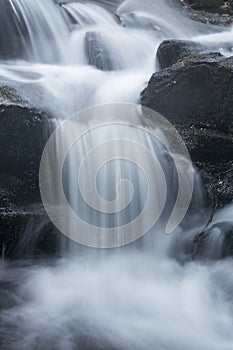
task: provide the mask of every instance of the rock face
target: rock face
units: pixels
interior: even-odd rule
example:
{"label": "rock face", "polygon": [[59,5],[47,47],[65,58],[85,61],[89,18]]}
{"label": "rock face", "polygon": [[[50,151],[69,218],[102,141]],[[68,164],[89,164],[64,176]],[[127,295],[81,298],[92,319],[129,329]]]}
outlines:
{"label": "rock face", "polygon": [[[41,156],[46,142],[49,136],[49,118],[42,112],[30,106],[18,96],[15,90],[8,87],[0,87],[0,121],[1,125],[0,132],[0,205],[0,252],[7,256],[18,256],[21,248],[26,247],[26,243],[21,245],[22,240],[27,240],[31,242],[37,239],[39,232],[42,228],[42,224],[46,223],[48,220],[45,214],[42,210],[39,188],[39,168]],[[30,227],[30,234],[27,238],[27,231]]]}
{"label": "rock face", "polygon": [[[233,201],[233,188],[232,184],[233,176],[233,106],[232,102],[233,80],[233,58],[224,59],[220,54],[192,54],[188,56],[169,67],[154,74],[151,78],[147,87],[141,94],[141,103],[159,112],[177,127],[184,139],[190,152],[193,161],[202,172],[207,187],[207,191],[211,194],[214,205],[220,206]],[[190,43],[190,48],[193,44],[194,43]]]}

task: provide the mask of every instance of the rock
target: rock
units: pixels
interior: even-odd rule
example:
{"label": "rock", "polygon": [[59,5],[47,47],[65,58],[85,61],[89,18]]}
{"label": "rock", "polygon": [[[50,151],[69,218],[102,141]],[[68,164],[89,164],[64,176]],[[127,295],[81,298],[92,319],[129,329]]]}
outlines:
{"label": "rock", "polygon": [[109,54],[108,48],[108,44],[100,33],[94,32],[87,32],[85,38],[85,48],[88,64],[94,66],[99,69],[105,71],[110,71],[114,69],[113,64],[110,53]]}
{"label": "rock", "polygon": [[[214,211],[204,214],[210,214],[209,220],[206,223],[200,231],[193,229],[189,227],[187,231],[182,231],[174,236],[169,251],[170,256],[176,259],[182,263],[192,260],[218,260],[233,257],[233,221],[231,220],[229,214],[227,219],[226,210],[230,214],[232,211],[232,205],[231,205],[223,209],[223,213],[218,213]],[[222,222],[220,218],[224,218]]]}
{"label": "rock", "polygon": [[201,170],[206,188],[214,205],[221,206],[233,200],[233,187],[232,183],[233,175],[233,106],[232,102],[233,80],[233,58],[224,59],[220,54],[213,53],[211,54],[196,54],[190,55],[174,64],[170,67],[156,73],[152,76],[147,87],[141,94],[141,103],[159,112],[177,127],[187,145],[192,159],[198,168]]}
{"label": "rock", "polygon": [[228,133],[233,133],[233,121],[232,117],[233,113],[232,96],[231,92],[233,87],[233,82],[232,78],[233,70],[233,58],[224,59],[219,53],[199,55],[191,55],[167,69],[153,74],[146,89],[142,92],[141,97],[142,104],[154,109],[163,114],[173,123],[187,124]]}
{"label": "rock", "polygon": [[221,8],[219,7],[223,4],[223,0],[194,0],[193,2],[196,8]]}
{"label": "rock", "polygon": [[203,232],[196,234],[190,245],[190,252],[193,259],[215,259],[213,260],[221,259],[233,256],[233,227],[232,223],[228,222],[217,223],[212,225],[208,228],[206,228]]}
{"label": "rock", "polygon": [[[24,183],[22,191],[20,193],[20,200],[25,203],[25,200],[32,202],[40,199],[38,184],[38,179],[40,159],[46,142],[49,135],[49,128],[48,117],[42,112],[19,101],[15,102],[15,95],[12,93],[0,106],[0,121],[1,125],[0,132],[0,164],[1,162],[0,176],[16,177],[22,179]],[[7,88],[3,87],[0,91],[0,97],[2,93]],[[12,104],[10,102],[12,97]]]}
{"label": "rock", "polygon": [[27,230],[30,230],[31,237],[27,243],[33,242],[33,248],[29,243],[27,249],[34,249],[36,232],[42,230],[42,226],[49,221],[42,209],[39,187],[39,168],[41,156],[45,145],[51,132],[50,128],[49,117],[41,111],[29,105],[26,101],[22,100],[14,89],[2,85],[0,88],[0,160],[1,165],[0,172],[0,256],[4,249],[6,256],[12,256],[16,257],[19,253],[18,248],[21,240],[25,241]]}
{"label": "rock", "polygon": [[[225,7],[221,9],[220,5],[216,8],[209,8],[197,7],[194,2],[190,0],[191,1],[186,1],[181,3],[183,4],[182,12],[187,16],[193,20],[204,23],[209,24],[221,26],[228,26],[232,24],[233,22],[233,15],[232,17],[233,12],[228,7],[227,11]],[[223,0],[222,3],[220,4],[223,4]]]}
{"label": "rock", "polygon": [[5,258],[29,258],[43,256],[48,256],[52,255],[54,258],[59,252],[59,244],[60,246],[59,234],[50,222],[43,208],[41,203],[35,203],[24,207],[15,206],[6,208],[0,208],[0,255],[4,253]]}
{"label": "rock", "polygon": [[232,9],[232,7],[230,3],[231,2],[223,2],[225,3],[221,6],[220,7],[221,12],[224,13],[230,13]]}
{"label": "rock", "polygon": [[160,68],[163,69],[168,67],[172,65],[177,62],[177,61],[186,57],[193,53],[198,53],[203,50],[202,46],[194,42],[182,40],[166,40],[161,43],[157,51],[157,61]]}

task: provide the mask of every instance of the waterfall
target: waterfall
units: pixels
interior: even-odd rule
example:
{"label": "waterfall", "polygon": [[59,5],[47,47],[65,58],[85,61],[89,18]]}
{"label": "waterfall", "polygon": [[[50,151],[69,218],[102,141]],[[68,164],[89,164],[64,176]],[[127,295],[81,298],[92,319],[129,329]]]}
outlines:
{"label": "waterfall", "polygon": [[[139,94],[156,68],[155,61],[156,50],[161,41],[171,38],[190,39],[209,42],[211,48],[215,39],[229,41],[229,31],[202,36],[204,27],[180,14],[173,2],[168,0],[82,1],[22,0],[2,0],[0,16],[0,75],[5,84],[15,87],[31,104],[48,112],[54,118],[51,122],[58,132],[54,137],[52,163],[47,162],[49,178],[46,189],[57,199],[61,193],[53,191],[57,178],[62,178],[64,193],[74,211],[93,226],[110,229],[134,220],[143,209],[147,200],[148,184],[142,168],[119,157],[119,152],[127,156],[129,148],[135,158],[149,168],[149,157],[142,157],[135,145],[140,142],[159,162],[151,169],[157,185],[149,212],[144,221],[159,213],[163,203],[165,207],[159,223],[138,241],[118,249],[96,250],[69,243],[67,256],[64,249],[62,259],[54,261],[0,263],[0,348],[4,350],[46,350],[107,349],[130,350],[173,349],[208,350],[232,350],[233,339],[232,332],[233,318],[232,297],[233,285],[231,260],[219,261],[213,263],[188,261],[181,248],[183,242],[193,238],[196,231],[202,229],[208,218],[203,210],[203,191],[199,175],[180,153],[173,152],[174,160],[168,151],[165,134],[151,122],[144,118],[137,120],[138,115],[132,114],[129,125],[123,127],[115,122],[125,122],[127,118],[120,117],[107,119],[108,125],[92,129],[100,115],[73,123],[68,131],[64,130],[68,117],[78,112],[92,110],[92,106],[122,104],[133,105],[139,101]],[[185,190],[190,183],[185,183],[188,173],[193,175],[194,193],[188,214],[173,236],[164,234],[167,221],[171,217],[179,192],[179,172],[175,163],[184,169],[182,180]],[[115,139],[122,140],[115,148],[116,159],[98,168],[97,160],[109,152],[108,147],[84,164],[83,181],[87,191],[97,191],[99,195],[92,209],[89,202],[83,202],[77,180],[77,171],[86,155],[97,145],[110,140],[113,149]],[[26,231],[21,244],[33,244],[42,231],[41,224],[33,221]],[[214,216],[214,224],[218,225],[222,219],[227,222],[231,220],[231,208]],[[92,130],[65,152],[75,132]],[[211,243],[211,250],[218,254],[219,231],[214,229],[214,236]],[[119,197],[123,198],[122,210],[115,215],[114,201]],[[164,204],[163,191],[164,185],[161,168],[167,181],[167,197]],[[64,168],[62,173],[56,174],[55,170],[64,155]],[[107,202],[112,205],[110,214],[96,208],[103,209]],[[97,169],[96,188],[93,188],[93,172]],[[78,230],[71,219],[66,221],[67,226]],[[130,148],[124,146],[126,137],[132,144]],[[125,182],[117,187],[123,178],[130,181],[132,186]],[[106,247],[106,241],[102,241],[99,247]],[[64,219],[60,210],[58,220]],[[129,233],[135,235],[133,228]],[[135,128],[135,122],[140,128]]]}
{"label": "waterfall", "polygon": [[[42,157],[40,171],[40,184],[42,199],[48,214],[57,228],[74,241],[93,247],[106,248],[122,246],[135,241],[151,230],[152,241],[164,241],[163,234],[173,232],[184,218],[192,200],[193,209],[197,215],[203,206],[202,195],[195,197],[195,191],[202,193],[201,185],[191,163],[185,146],[181,141],[179,145],[177,131],[161,116],[150,110],[133,104],[117,103],[96,106],[82,111],[67,120],[57,127],[46,146]],[[54,154],[60,155],[55,159]],[[157,222],[159,226],[153,228]],[[192,216],[194,226],[194,216]],[[168,228],[171,224],[172,229]]]}
{"label": "waterfall", "polygon": [[11,60],[10,64],[5,65],[3,60],[0,66],[1,76],[5,78],[7,83],[19,87],[20,93],[37,106],[49,111],[56,119],[65,118],[81,109],[97,104],[113,102],[138,102],[139,95],[155,68],[155,59],[156,49],[161,41],[170,37],[188,38],[199,33],[192,21],[188,21],[166,2],[161,0],[155,2],[147,1],[144,5],[139,1],[134,2],[124,1],[120,6],[118,1],[114,2],[115,6],[114,13],[109,12],[105,7],[100,6],[98,2],[77,2],[56,4],[51,0],[36,1],[32,0],[4,0],[1,12],[4,36],[1,34],[0,41],[3,48],[0,54],[4,58]]}

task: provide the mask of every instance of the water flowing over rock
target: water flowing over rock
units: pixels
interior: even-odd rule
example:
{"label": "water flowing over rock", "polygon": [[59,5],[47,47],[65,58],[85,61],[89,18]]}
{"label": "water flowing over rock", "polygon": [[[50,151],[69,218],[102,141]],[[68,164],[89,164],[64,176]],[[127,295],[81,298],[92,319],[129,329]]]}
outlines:
{"label": "water flowing over rock", "polygon": [[105,42],[104,38],[101,34],[93,32],[87,32],[85,38],[85,45],[88,64],[94,66],[99,69],[105,71],[109,71],[113,70],[112,58],[111,57],[110,52],[108,52],[108,44],[109,43]]}
{"label": "water flowing over rock", "polygon": [[[3,59],[14,59],[18,58],[42,62],[53,62],[61,60],[63,46],[68,32],[68,31],[59,8],[51,1],[44,1],[36,2],[32,0],[25,1],[11,0],[4,0],[1,2],[0,23],[0,57]],[[51,21],[51,13],[53,14],[55,21]]]}
{"label": "water flowing over rock", "polygon": [[214,202],[221,206],[221,205],[232,201],[233,197],[232,179],[233,143],[233,108],[232,104],[233,74],[233,58],[223,58],[219,53],[199,54],[194,53],[179,61],[168,68],[154,74],[151,78],[147,87],[141,94],[141,103],[160,112],[178,127],[189,149],[192,159],[200,169],[207,173],[206,176],[207,186],[210,191],[214,190]]}

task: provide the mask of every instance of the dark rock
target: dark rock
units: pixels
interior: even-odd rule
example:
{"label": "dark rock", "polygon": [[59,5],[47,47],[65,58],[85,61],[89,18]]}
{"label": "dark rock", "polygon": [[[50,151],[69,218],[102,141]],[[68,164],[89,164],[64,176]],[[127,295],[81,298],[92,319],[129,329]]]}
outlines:
{"label": "dark rock", "polygon": [[[12,104],[10,104],[11,96],[0,105],[0,121],[1,125],[0,132],[0,161],[1,165],[0,174],[3,180],[2,185],[4,186],[15,177],[23,181],[23,185],[19,187],[21,188],[20,195],[19,193],[20,198],[17,197],[17,189],[11,186],[10,190],[15,192],[15,197],[19,202],[23,202],[27,201],[32,202],[40,199],[38,183],[38,178],[40,161],[43,150],[49,135],[49,128],[48,117],[42,112],[25,104],[23,105],[19,99],[19,103],[15,101],[15,94],[12,97]],[[6,176],[10,177],[5,182],[4,179]],[[16,183],[18,186],[18,181]]]}
{"label": "dark rock", "polygon": [[192,160],[201,171],[203,176],[207,191],[211,196],[211,201],[218,206],[231,202],[233,199],[233,188],[232,184],[233,174],[233,106],[232,102],[233,80],[233,58],[224,59],[220,54],[198,54],[190,55],[168,68],[154,74],[151,78],[147,87],[141,94],[141,102],[142,104],[155,110],[160,113],[176,126],[184,139],[190,152]]}
{"label": "dark rock", "polygon": [[209,8],[207,9],[214,8],[220,8],[220,7],[223,3],[225,1],[221,0],[197,0],[193,1],[193,2],[196,8]]}
{"label": "dark rock", "polygon": [[[194,1],[189,0],[191,1],[186,1],[181,3],[183,4],[182,12],[191,19],[200,22],[217,26],[228,26],[232,24],[233,22],[233,11],[229,9],[226,11],[227,10],[222,10],[220,6],[209,8],[211,7],[203,7],[195,6],[195,5]],[[222,6],[223,2],[223,0],[221,4]]]}
{"label": "dark rock", "polygon": [[1,208],[0,213],[0,253],[6,257],[4,258],[28,258],[51,255],[54,257],[58,254],[60,241],[58,240],[59,234],[50,222],[41,204],[42,203],[34,203],[27,208],[15,207]]}
{"label": "dark rock", "polygon": [[153,74],[146,89],[142,92],[141,97],[142,104],[154,109],[163,114],[173,123],[193,125],[223,132],[233,133],[233,121],[232,117],[233,113],[232,96],[231,92],[233,87],[233,58],[223,59],[220,54],[216,53],[204,55],[191,55],[180,61],[171,67],[157,73]]}
{"label": "dark rock", "polygon": [[182,40],[166,40],[161,43],[157,51],[157,61],[161,69],[167,68],[177,62],[177,61],[186,57],[193,53],[198,53],[203,50],[202,46],[194,42]]}
{"label": "dark rock", "polygon": [[204,259],[202,258],[209,259],[221,259],[233,256],[233,227],[232,223],[228,222],[222,222],[214,224],[208,228],[207,228],[202,232],[197,234],[194,238],[191,245],[190,244],[191,254],[193,259],[199,258]]}
{"label": "dark rock", "polygon": [[232,257],[233,255],[233,225],[231,225],[228,229],[228,230],[224,232],[224,236],[222,246],[222,256],[223,258],[228,257]]}
{"label": "dark rock", "polygon": [[229,221],[215,222],[215,219],[213,217],[213,224],[210,223],[206,226],[199,232],[192,232],[184,234],[184,232],[174,239],[170,249],[170,255],[175,258],[181,262],[184,262],[192,260],[216,260],[228,258],[233,256],[233,223]]}
{"label": "dark rock", "polygon": [[7,87],[0,87],[0,161],[1,165],[0,172],[0,255],[4,251],[6,256],[15,256],[19,253],[18,248],[21,241],[26,239],[27,233],[30,229],[30,234],[27,241],[24,245],[27,249],[34,248],[38,237],[37,233],[42,230],[43,225],[49,221],[41,207],[41,201],[39,187],[39,169],[41,156],[50,132],[50,125],[48,116],[41,111],[31,106],[25,101],[20,98],[14,89]]}
{"label": "dark rock", "polygon": [[87,32],[85,38],[85,47],[88,64],[94,66],[99,69],[105,71],[110,71],[114,69],[113,64],[110,53],[109,54],[108,48],[108,44],[105,40],[104,36],[99,33],[93,32]]}

